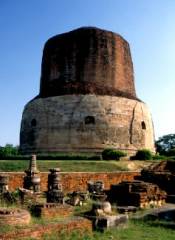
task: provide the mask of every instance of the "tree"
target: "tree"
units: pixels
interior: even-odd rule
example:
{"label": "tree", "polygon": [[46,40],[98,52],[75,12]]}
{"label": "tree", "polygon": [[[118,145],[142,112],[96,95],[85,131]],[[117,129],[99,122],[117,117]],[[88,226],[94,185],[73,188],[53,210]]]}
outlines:
{"label": "tree", "polygon": [[165,154],[169,152],[171,150],[175,148],[175,134],[167,134],[169,135],[165,135],[159,138],[156,142],[156,144],[155,142],[157,152],[159,152],[161,154]]}
{"label": "tree", "polygon": [[17,155],[18,153],[18,146],[14,146],[11,144],[7,144],[3,147],[0,147],[0,156],[1,158],[7,156]]}

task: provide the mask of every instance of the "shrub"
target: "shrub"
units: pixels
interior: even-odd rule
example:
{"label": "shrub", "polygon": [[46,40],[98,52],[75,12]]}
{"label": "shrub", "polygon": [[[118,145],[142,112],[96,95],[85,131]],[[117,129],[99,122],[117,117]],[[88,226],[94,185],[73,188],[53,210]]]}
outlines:
{"label": "shrub", "polygon": [[19,154],[19,151],[18,146],[14,146],[11,144],[7,144],[3,147],[0,147],[0,158],[3,158],[7,156],[13,156],[11,155],[15,156]]}
{"label": "shrub", "polygon": [[[89,155],[81,154],[83,155],[69,154],[65,154],[59,153],[55,154],[49,153],[51,154],[37,154],[37,160],[93,160],[101,160],[100,155]],[[31,159],[31,155],[7,155],[1,156],[0,154],[0,160],[29,160]]]}
{"label": "shrub", "polygon": [[105,149],[102,153],[102,158],[105,160],[118,160],[122,157],[126,156],[126,153],[122,151],[117,150],[108,148],[109,149]]}
{"label": "shrub", "polygon": [[134,157],[134,159],[139,160],[151,160],[153,156],[152,155],[151,151],[147,149],[141,149],[140,151],[139,149]]}
{"label": "shrub", "polygon": [[167,157],[163,155],[159,155],[157,154],[152,156],[153,160],[166,160],[167,158]]}
{"label": "shrub", "polygon": [[37,157],[38,160],[100,160],[100,156],[98,155],[92,155],[78,154],[64,153],[66,154],[62,153],[57,153],[53,154],[49,153],[51,154],[38,154]]}
{"label": "shrub", "polygon": [[164,154],[167,156],[175,156],[175,148],[171,149]]}

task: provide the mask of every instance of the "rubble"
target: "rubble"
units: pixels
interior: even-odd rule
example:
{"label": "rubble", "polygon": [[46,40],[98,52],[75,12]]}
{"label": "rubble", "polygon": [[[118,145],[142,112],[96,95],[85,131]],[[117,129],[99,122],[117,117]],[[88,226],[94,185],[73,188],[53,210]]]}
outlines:
{"label": "rubble", "polygon": [[110,202],[117,204],[117,206],[133,206],[141,208],[149,207],[160,206],[165,203],[166,195],[167,194],[156,185],[154,184],[141,181],[132,181],[134,182],[125,181],[120,183],[115,185],[111,185],[111,188],[109,192],[109,196]]}
{"label": "rubble", "polygon": [[88,190],[92,199],[96,201],[105,201],[107,197],[107,196],[104,191],[104,183],[101,181],[97,181],[95,182],[91,181],[89,182],[88,183]]}
{"label": "rubble", "polygon": [[161,162],[157,164],[153,164],[149,167],[142,170],[140,179],[144,181],[151,182],[158,185],[159,187],[167,193],[167,201],[170,202],[175,202],[175,187],[174,189],[175,183],[175,161],[171,161],[169,160],[167,161],[161,161]]}

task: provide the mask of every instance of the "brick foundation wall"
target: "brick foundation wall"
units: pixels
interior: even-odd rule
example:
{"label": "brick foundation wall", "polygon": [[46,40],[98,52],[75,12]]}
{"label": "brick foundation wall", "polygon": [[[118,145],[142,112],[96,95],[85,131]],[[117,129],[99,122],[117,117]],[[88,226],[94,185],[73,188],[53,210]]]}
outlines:
{"label": "brick foundation wall", "polygon": [[58,217],[58,216],[63,218],[70,217],[73,215],[74,208],[72,206],[65,204],[64,205],[60,204],[51,203],[48,203],[44,204],[36,205],[33,211],[33,213],[37,216],[42,218],[49,219],[53,218]]}
{"label": "brick foundation wall", "polygon": [[74,230],[76,231],[76,230],[80,232],[80,234],[86,230],[86,232],[92,232],[92,224],[90,220],[82,218],[77,218],[70,219],[66,221],[59,223],[44,225],[39,225],[33,226],[29,228],[18,229],[7,233],[3,234],[0,233],[0,239],[6,240],[13,239],[25,239],[29,237],[30,237],[33,239],[44,239],[41,237],[45,234],[49,234],[56,233],[58,234],[62,232],[67,233],[69,233]]}
{"label": "brick foundation wall", "polygon": [[[92,172],[94,173],[86,172],[62,172],[61,175],[61,180],[63,188],[64,193],[75,191],[83,191],[87,190],[87,182],[90,181],[94,181],[101,180],[105,183],[104,184],[106,190],[109,189],[111,184],[116,184],[121,182],[122,181],[130,181],[134,180],[135,177],[140,175],[140,173],[138,172],[127,172],[121,171],[123,172],[103,172],[99,173]],[[12,191],[18,188],[23,186],[23,178],[26,174],[22,172],[7,172],[5,173],[9,175],[9,190]],[[41,175],[41,188],[42,192],[47,190],[47,186],[48,172],[43,172],[39,175]]]}

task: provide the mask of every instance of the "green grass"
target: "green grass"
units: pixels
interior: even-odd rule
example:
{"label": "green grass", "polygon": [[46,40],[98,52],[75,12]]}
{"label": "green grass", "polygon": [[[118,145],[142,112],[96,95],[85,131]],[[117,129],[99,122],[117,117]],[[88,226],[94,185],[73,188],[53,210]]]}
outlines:
{"label": "green grass", "polygon": [[[58,240],[56,239],[63,240],[174,240],[175,230],[175,224],[171,227],[170,222],[157,221],[130,220],[126,227],[118,228],[113,228],[104,232],[105,233],[97,232],[89,233],[84,230],[84,232],[72,231],[70,233],[66,232],[57,233],[56,231],[50,234],[46,234],[41,238],[44,240]],[[32,220],[30,224],[27,228],[31,228],[35,226],[39,226],[43,225],[44,228],[48,224],[52,224],[65,221],[70,219],[68,218],[60,218],[60,217],[52,219],[41,219],[36,217],[32,217]],[[11,226],[5,225],[7,226],[0,227],[1,234],[3,234],[18,230],[24,227],[22,226]],[[75,207],[74,215],[79,215],[83,212],[91,209],[92,202],[88,202],[90,203],[83,207]],[[35,238],[26,237],[25,240],[31,240]]]}
{"label": "green grass", "polygon": [[[49,171],[50,168],[61,168],[61,171],[68,172],[106,172],[123,171],[127,171],[128,169],[126,165],[116,161],[95,161],[89,160],[91,161],[85,160],[58,160],[60,161],[52,160],[38,160],[37,163],[38,169],[42,172]],[[22,172],[27,169],[29,165],[29,161],[27,160],[0,160],[0,171],[3,172],[11,172],[9,171],[16,172]]]}
{"label": "green grass", "polygon": [[[157,225],[153,222],[144,222],[140,220],[141,221],[131,221],[129,222],[127,227],[123,228],[111,228],[110,230],[106,230],[104,233],[98,232],[94,232],[91,234],[85,231],[84,232],[74,231],[73,231],[68,234],[63,232],[58,234],[55,230],[55,232],[50,234],[46,234],[41,238],[44,240],[58,240],[56,239],[63,240],[157,240],[174,240],[175,230],[168,228],[160,226],[158,222],[157,221]],[[16,227],[10,228],[7,226],[4,232],[1,228],[2,233],[5,233],[13,229],[14,231]],[[34,238],[26,237],[28,238],[23,238],[26,240],[30,240]],[[41,222],[37,222],[38,224],[42,224]]]}
{"label": "green grass", "polygon": [[126,228],[117,229],[115,228],[108,230],[103,233],[98,232],[94,232],[91,236],[87,233],[82,234],[77,232],[73,232],[68,235],[63,233],[58,235],[56,234],[46,235],[41,239],[48,240],[57,240],[55,239],[64,240],[142,240],[156,240],[154,239],[161,240],[174,240],[174,236],[175,232],[173,229],[169,229],[162,227],[158,226],[154,226],[154,224],[150,223],[146,223],[141,221],[137,222],[131,221],[128,225],[128,227]]}

